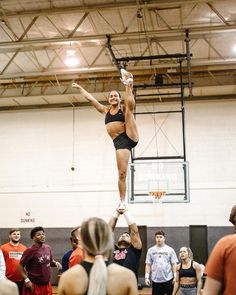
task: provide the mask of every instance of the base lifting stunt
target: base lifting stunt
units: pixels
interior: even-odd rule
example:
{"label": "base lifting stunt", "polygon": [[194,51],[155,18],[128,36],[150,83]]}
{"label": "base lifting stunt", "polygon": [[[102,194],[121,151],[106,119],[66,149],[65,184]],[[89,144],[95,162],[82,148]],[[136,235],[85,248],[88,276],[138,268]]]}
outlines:
{"label": "base lifting stunt", "polygon": [[136,146],[138,142],[138,134],[136,122],[134,117],[135,101],[133,93],[133,75],[125,70],[121,68],[121,82],[125,85],[125,89],[124,106],[121,106],[121,97],[119,92],[115,90],[111,91],[109,95],[108,100],[109,106],[105,106],[103,105],[82,87],[76,83],[71,84],[73,88],[78,88],[83,96],[87,100],[101,113],[105,115],[105,122],[107,131],[109,135],[112,139],[116,150],[116,157],[118,172],[118,186],[120,198],[120,208],[125,209],[126,205],[125,201],[126,189],[126,179],[128,163],[132,148]]}

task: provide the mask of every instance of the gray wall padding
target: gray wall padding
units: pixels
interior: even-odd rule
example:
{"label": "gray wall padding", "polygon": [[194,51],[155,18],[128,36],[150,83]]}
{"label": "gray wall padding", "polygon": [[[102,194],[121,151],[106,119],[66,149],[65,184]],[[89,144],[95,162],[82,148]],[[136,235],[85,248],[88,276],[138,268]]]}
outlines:
{"label": "gray wall padding", "polygon": [[[140,229],[143,235],[147,231],[147,236],[143,240],[143,252],[141,260],[140,270],[139,273],[141,279],[144,275],[144,263],[147,249],[152,246],[153,246],[155,242],[154,237],[156,231],[160,229],[164,230],[166,234],[166,243],[170,246],[174,248],[177,254],[181,246],[189,246],[189,227],[155,227],[145,228],[145,226],[141,226]],[[55,260],[61,261],[62,256],[66,251],[70,249],[70,242],[69,240],[71,228],[45,228],[46,236],[46,243],[51,246],[53,255]],[[208,227],[208,253],[210,253],[214,245],[218,239],[227,234],[233,233],[233,227]],[[30,229],[26,228],[27,229],[21,229],[21,242],[27,246],[32,245],[32,241],[30,238]],[[0,244],[8,243],[8,235],[9,229],[5,228],[0,228]],[[52,283],[57,285],[57,272],[55,268],[52,268]],[[122,228],[120,227],[115,229],[115,241],[122,231],[127,230],[127,228]]]}

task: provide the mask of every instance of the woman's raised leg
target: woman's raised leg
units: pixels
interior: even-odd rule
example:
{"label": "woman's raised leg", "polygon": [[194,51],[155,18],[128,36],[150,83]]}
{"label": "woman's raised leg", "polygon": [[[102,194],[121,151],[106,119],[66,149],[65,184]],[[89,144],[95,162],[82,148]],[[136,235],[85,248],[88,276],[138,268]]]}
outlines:
{"label": "woman's raised leg", "polygon": [[134,117],[135,105],[135,101],[133,93],[133,75],[130,73],[122,69],[121,74],[122,72],[122,80],[121,80],[124,84],[125,86],[124,109],[126,128],[126,132],[127,136],[135,142],[139,141],[138,140],[138,131],[136,121]]}

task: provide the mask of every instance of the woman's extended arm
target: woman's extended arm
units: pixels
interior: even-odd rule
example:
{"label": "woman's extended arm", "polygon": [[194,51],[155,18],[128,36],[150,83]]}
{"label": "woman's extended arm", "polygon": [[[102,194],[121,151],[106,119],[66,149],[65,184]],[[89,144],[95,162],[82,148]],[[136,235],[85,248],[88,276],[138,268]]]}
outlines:
{"label": "woman's extended arm", "polygon": [[202,282],[201,277],[201,269],[200,265],[196,262],[194,260],[193,264],[193,268],[194,267],[196,271],[197,281],[197,295],[200,295],[201,293]]}
{"label": "woman's extended arm", "polygon": [[74,88],[78,88],[83,96],[85,96],[83,97],[91,103],[91,105],[92,105],[101,113],[106,113],[107,109],[107,107],[98,102],[98,100],[96,99],[88,92],[81,86],[76,83],[72,83],[72,87]]}
{"label": "woman's extended arm", "polygon": [[180,265],[177,265],[176,267],[175,274],[176,274],[174,286],[172,295],[176,295],[178,292],[180,286],[179,275],[179,271]]}

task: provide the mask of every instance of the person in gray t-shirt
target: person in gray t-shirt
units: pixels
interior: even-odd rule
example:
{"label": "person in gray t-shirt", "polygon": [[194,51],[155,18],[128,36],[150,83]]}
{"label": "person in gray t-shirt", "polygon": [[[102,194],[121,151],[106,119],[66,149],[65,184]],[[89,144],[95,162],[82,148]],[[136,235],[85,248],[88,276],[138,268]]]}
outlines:
{"label": "person in gray t-shirt", "polygon": [[167,295],[172,295],[173,287],[175,276],[176,263],[178,262],[177,256],[173,248],[165,244],[165,235],[164,231],[157,231],[155,234],[156,245],[148,249],[146,257],[145,276],[145,284],[149,286],[150,284],[150,275],[151,273],[152,287],[152,295],[162,295],[166,294]]}

